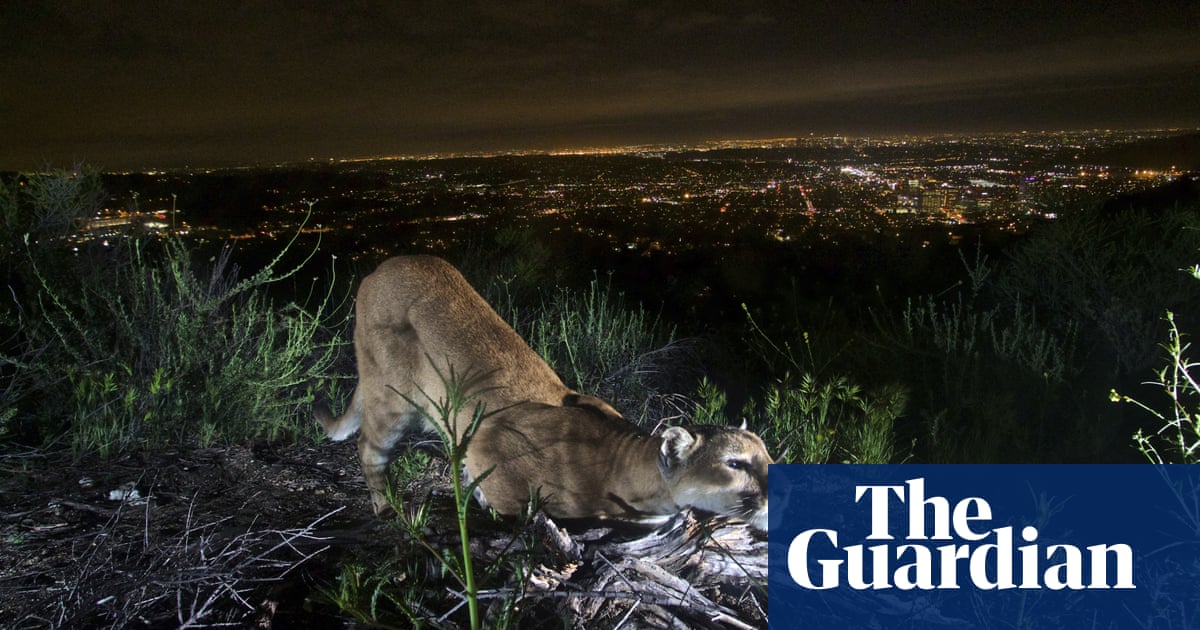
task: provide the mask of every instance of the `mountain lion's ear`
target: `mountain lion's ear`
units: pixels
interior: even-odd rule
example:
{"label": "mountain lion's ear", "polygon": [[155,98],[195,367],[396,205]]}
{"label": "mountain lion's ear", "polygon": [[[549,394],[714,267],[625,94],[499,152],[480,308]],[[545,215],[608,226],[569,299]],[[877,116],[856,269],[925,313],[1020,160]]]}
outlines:
{"label": "mountain lion's ear", "polygon": [[683,460],[692,451],[696,444],[696,438],[685,428],[676,426],[665,429],[662,434],[662,443],[660,455],[661,461],[672,464]]}
{"label": "mountain lion's ear", "polygon": [[739,427],[739,429],[745,431],[748,427],[747,422],[745,418],[743,418],[741,423]]}

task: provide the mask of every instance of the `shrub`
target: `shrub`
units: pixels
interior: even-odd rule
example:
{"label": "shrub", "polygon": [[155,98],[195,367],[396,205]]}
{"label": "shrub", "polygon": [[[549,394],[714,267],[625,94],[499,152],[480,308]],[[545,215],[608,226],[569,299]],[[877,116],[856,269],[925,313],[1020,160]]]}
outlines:
{"label": "shrub", "polygon": [[4,241],[11,246],[18,245],[22,235],[29,235],[33,242],[63,240],[82,221],[93,216],[102,206],[106,196],[100,181],[99,173],[83,165],[77,165],[69,170],[52,170],[45,173],[20,176],[0,186],[0,229],[6,235]]}
{"label": "shrub", "polygon": [[104,455],[135,449],[209,444],[255,438],[277,439],[316,434],[304,412],[317,391],[329,388],[338,377],[332,368],[345,343],[336,331],[346,313],[333,295],[333,280],[323,290],[314,278],[311,309],[292,302],[280,305],[267,296],[267,287],[293,275],[298,268],[277,272],[287,248],[256,274],[241,280],[227,249],[211,260],[207,272],[200,272],[184,240],[129,238],[106,253],[100,265],[84,264],[66,248],[51,242],[24,242],[23,271],[28,289],[8,317],[21,321],[20,339],[3,359],[19,385],[11,387],[20,397],[5,404],[21,409],[27,436],[45,441],[62,434],[76,451],[95,450]]}
{"label": "shrub", "polygon": [[902,388],[892,386],[870,393],[841,376],[821,379],[809,374],[801,374],[770,387],[765,393],[759,414],[764,440],[773,445],[779,461],[804,464],[835,463],[883,464],[893,462],[896,458],[893,429],[904,408],[907,396]]}
{"label": "shrub", "polygon": [[1200,242],[1200,208],[1179,206],[1155,210],[1087,210],[1065,213],[1062,218],[1043,226],[1015,250],[995,284],[999,295],[1006,303],[1022,303],[1036,308],[1047,325],[1061,337],[1065,337],[1072,322],[1090,341],[1091,361],[1104,363],[1102,368],[1117,376],[1136,374],[1152,366],[1156,359],[1156,344],[1164,335],[1161,313],[1168,310],[1183,312],[1200,302],[1200,287],[1173,272],[1189,265]]}
{"label": "shrub", "polygon": [[696,387],[695,398],[690,410],[690,415],[692,423],[700,425],[721,425],[728,424],[729,420],[726,416],[726,410],[728,406],[728,398],[725,392],[703,376]]}
{"label": "shrub", "polygon": [[610,286],[594,278],[585,291],[578,291],[560,287],[545,295],[537,308],[523,309],[509,298],[502,284],[494,300],[499,311],[562,378],[570,388],[605,399],[631,417],[641,417],[653,424],[662,419],[662,410],[679,384],[694,373],[693,343],[676,339],[672,330],[642,308],[627,306],[622,295],[614,293]]}
{"label": "shrub", "polygon": [[[73,440],[76,449],[126,449],[132,446],[199,445],[257,437],[294,438],[311,432],[307,422],[297,422],[319,388],[326,388],[334,375],[329,373],[342,341],[325,331],[330,323],[329,296],[313,313],[292,302],[279,309],[267,297],[263,287],[288,275],[276,275],[271,264],[249,279],[239,281],[226,253],[216,258],[206,280],[195,273],[188,252],[180,241],[167,242],[161,263],[149,262],[141,245],[134,245],[132,263],[113,279],[113,285],[89,295],[86,301],[72,306],[56,301],[57,311],[44,316],[71,362],[66,373],[74,391]],[[43,286],[49,295],[55,288]]]}
{"label": "shrub", "polygon": [[922,458],[936,462],[973,462],[1038,461],[1055,441],[1048,434],[1064,427],[1057,406],[1076,368],[1074,360],[1075,334],[1070,322],[1062,323],[1057,332],[1042,325],[1036,311],[1018,299],[1011,302],[989,302],[992,272],[986,257],[979,253],[973,263],[961,258],[970,282],[950,294],[909,299],[902,310],[893,314],[875,313],[878,336],[873,340],[887,368],[912,390],[912,416],[919,424],[908,431],[918,441]]}
{"label": "shrub", "polygon": [[[907,457],[896,451],[895,425],[905,410],[908,394],[902,386],[890,385],[869,391],[846,376],[824,374],[830,363],[818,357],[807,332],[802,333],[798,347],[789,343],[777,344],[759,326],[744,306],[747,320],[765,361],[783,366],[784,375],[761,394],[761,402],[753,398],[742,412],[753,420],[778,461],[790,463],[848,463],[883,464]],[[701,409],[710,409],[723,400],[701,390]]]}
{"label": "shrub", "polygon": [[[907,457],[896,450],[894,429],[905,408],[908,396],[903,388],[891,385],[869,393],[845,377],[820,378],[807,372],[794,377],[790,375],[766,388],[759,398],[751,399],[742,410],[742,419],[759,431],[776,461],[783,463],[819,464],[836,462],[871,464],[891,463]],[[695,424],[735,424],[726,415],[727,398],[724,392],[706,380],[701,380],[690,413]]]}

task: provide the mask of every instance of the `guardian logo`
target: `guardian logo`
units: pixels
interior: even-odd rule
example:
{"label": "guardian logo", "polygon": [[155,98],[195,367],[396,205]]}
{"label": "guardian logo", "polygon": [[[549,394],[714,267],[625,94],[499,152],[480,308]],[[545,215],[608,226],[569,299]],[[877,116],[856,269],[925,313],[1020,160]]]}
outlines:
{"label": "guardian logo", "polygon": [[940,627],[1111,628],[1200,628],[1200,466],[930,466],[772,465],[770,475],[769,615],[771,628],[935,628]]}
{"label": "guardian logo", "polygon": [[[1013,526],[980,530],[993,519],[990,504],[982,497],[967,497],[952,507],[946,497],[925,497],[924,478],[908,480],[904,485],[861,485],[854,488],[855,503],[869,497],[870,529],[866,541],[893,541],[888,496],[893,492],[907,512],[906,544],[854,544],[838,550],[838,531],[826,529],[810,529],[794,537],[788,548],[788,571],[799,586],[810,589],[831,589],[839,586],[843,569],[850,589],[958,589],[961,572],[975,589],[1015,589],[1014,566],[1018,567],[1019,588],[1040,589],[1044,584],[1051,589],[1111,588],[1108,568],[1111,555],[1116,567],[1115,588],[1134,588],[1132,549],[1126,544],[1088,546],[1086,554],[1074,545],[1051,545],[1042,550],[1036,543],[1014,547]],[[1039,531],[1031,525],[1023,527],[1020,536],[1025,543],[1035,543]],[[820,582],[815,584],[809,573],[810,556],[822,567]],[[1089,565],[1090,581],[1084,586],[1084,565]],[[925,541],[962,541],[932,546]],[[1059,559],[1041,572],[1042,557],[1048,562]],[[927,529],[927,511],[933,514]],[[828,558],[843,553],[845,558]]]}

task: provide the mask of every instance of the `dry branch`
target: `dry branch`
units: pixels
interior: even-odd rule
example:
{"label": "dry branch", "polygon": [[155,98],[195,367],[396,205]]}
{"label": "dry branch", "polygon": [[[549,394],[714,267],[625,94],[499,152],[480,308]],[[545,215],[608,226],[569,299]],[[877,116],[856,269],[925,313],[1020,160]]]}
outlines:
{"label": "dry branch", "polygon": [[[703,524],[690,512],[681,513],[651,533],[631,540],[585,544],[555,526],[551,520],[540,516],[533,526],[552,557],[561,558],[561,563],[537,566],[528,577],[525,597],[562,599],[562,606],[578,627],[619,627],[635,620],[638,626],[697,628],[753,628],[766,623],[760,600],[765,599],[766,557],[767,542],[742,524],[716,519]],[[717,599],[737,604],[736,609]]]}
{"label": "dry branch", "polygon": [[[690,512],[679,513],[655,530],[631,537],[607,527],[569,532],[539,512],[524,530],[516,534],[482,522],[473,527],[472,553],[485,562],[501,561],[506,557],[525,557],[533,560],[509,579],[506,587],[480,592],[480,599],[489,602],[488,614],[494,621],[508,603],[526,608],[540,604],[539,609],[570,619],[573,627],[595,628],[638,627],[672,628],[753,628],[766,626],[767,540],[744,524],[720,518],[699,520]],[[434,546],[446,546],[452,540],[430,540]]]}

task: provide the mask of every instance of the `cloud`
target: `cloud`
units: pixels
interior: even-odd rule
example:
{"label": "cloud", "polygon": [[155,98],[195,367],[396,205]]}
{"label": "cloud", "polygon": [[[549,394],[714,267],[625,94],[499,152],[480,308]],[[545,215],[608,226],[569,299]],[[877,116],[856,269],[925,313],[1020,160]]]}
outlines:
{"label": "cloud", "polygon": [[536,136],[559,137],[606,132],[619,135],[720,132],[740,119],[786,129],[805,119],[802,112],[845,110],[848,124],[867,124],[866,116],[892,121],[912,113],[886,113],[887,107],[1021,98],[1094,98],[1096,89],[1129,92],[1152,80],[1160,97],[1174,103],[1200,91],[1194,79],[1200,64],[1200,10],[1195,3],[1068,3],[1023,8],[915,1],[903,3],[846,2],[798,7],[767,1],[709,5],[661,0],[546,2],[399,3],[368,0],[334,6],[321,2],[245,1],[218,11],[205,3],[97,3],[71,0],[28,4],[20,19],[0,20],[0,121],[12,155],[22,145],[40,149],[150,140],[152,136],[201,139],[237,150],[239,139],[277,146],[298,133],[296,144],[347,148],[350,138],[374,147],[413,142],[497,142]]}

